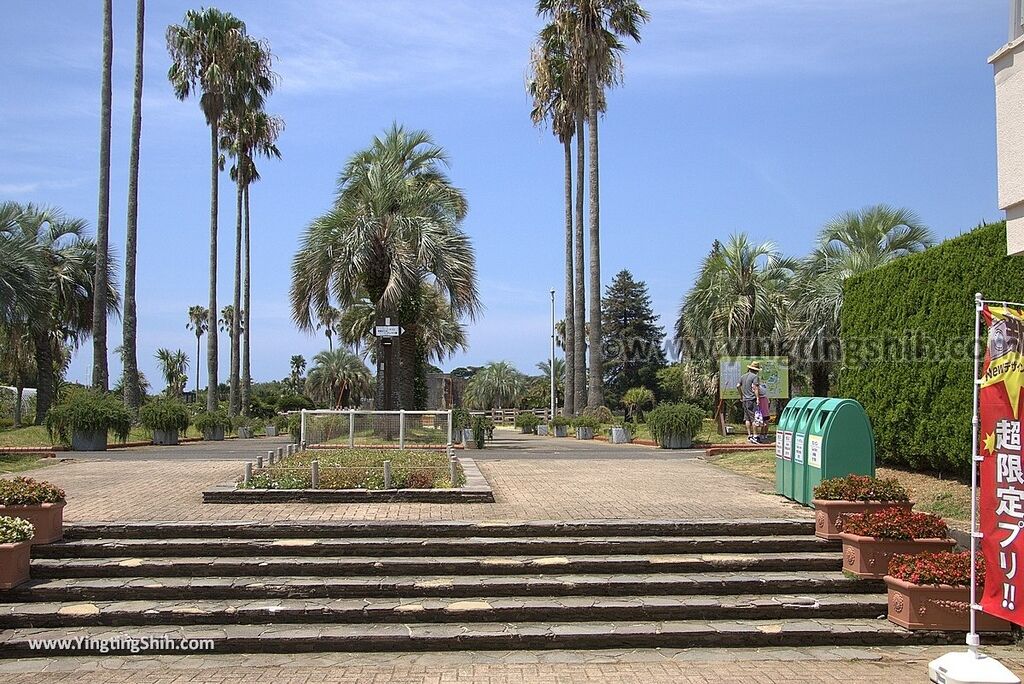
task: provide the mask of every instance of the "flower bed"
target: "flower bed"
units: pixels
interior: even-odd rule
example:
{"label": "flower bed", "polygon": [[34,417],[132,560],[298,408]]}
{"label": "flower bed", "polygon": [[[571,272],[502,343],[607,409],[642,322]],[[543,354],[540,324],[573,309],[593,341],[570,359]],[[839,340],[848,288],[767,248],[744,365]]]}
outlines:
{"label": "flower bed", "polygon": [[12,479],[0,479],[0,516],[9,516],[23,519],[31,523],[35,530],[30,540],[34,544],[45,543],[60,540],[63,536],[63,519],[62,515],[65,504],[65,492],[52,484],[25,477],[17,477]]}
{"label": "flower bed", "polygon": [[945,522],[937,516],[924,513],[914,513],[896,508],[887,508],[876,512],[846,515],[842,517],[843,565],[844,571],[863,578],[882,578],[887,573],[890,561],[894,555],[927,552],[949,551],[955,545],[955,541],[947,538],[948,528]]}
{"label": "flower bed", "polygon": [[906,490],[895,478],[886,478],[882,479],[858,475],[852,475],[842,478],[835,478],[823,481],[815,488],[812,503],[816,511],[816,536],[833,541],[840,538],[842,516],[854,513],[869,513],[892,507],[904,509],[908,512],[914,507]]}
{"label": "flower bed", "polygon": [[446,453],[434,451],[347,449],[343,450],[321,450],[301,452],[263,469],[255,470],[249,484],[239,483],[239,489],[312,489],[312,461],[317,459],[319,470],[318,489],[355,489],[384,490],[384,462],[389,460],[391,471],[391,489],[430,489],[458,487],[466,481],[461,467],[457,467],[456,483],[451,483],[449,461]]}

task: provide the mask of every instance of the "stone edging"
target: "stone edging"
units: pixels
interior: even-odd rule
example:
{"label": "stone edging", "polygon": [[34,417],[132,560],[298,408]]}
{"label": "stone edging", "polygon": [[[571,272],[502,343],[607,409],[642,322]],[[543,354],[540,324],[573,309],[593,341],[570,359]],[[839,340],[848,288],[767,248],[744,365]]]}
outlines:
{"label": "stone edging", "polygon": [[354,489],[333,490],[319,489],[295,489],[279,490],[237,489],[234,483],[227,483],[209,488],[203,492],[203,503],[214,504],[295,503],[358,503],[381,502],[472,503],[494,503],[493,490],[472,458],[460,456],[459,460],[467,481],[462,487],[439,489],[402,489],[380,490]]}

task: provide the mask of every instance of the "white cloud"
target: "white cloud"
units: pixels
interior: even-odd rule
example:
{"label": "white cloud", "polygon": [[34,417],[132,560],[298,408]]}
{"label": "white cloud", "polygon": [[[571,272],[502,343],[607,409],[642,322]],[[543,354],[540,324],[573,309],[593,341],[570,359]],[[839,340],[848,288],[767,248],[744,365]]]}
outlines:
{"label": "white cloud", "polygon": [[12,195],[16,196],[30,194],[43,190],[64,189],[75,187],[81,183],[83,179],[75,179],[64,181],[37,181],[6,183],[0,183],[0,195]]}

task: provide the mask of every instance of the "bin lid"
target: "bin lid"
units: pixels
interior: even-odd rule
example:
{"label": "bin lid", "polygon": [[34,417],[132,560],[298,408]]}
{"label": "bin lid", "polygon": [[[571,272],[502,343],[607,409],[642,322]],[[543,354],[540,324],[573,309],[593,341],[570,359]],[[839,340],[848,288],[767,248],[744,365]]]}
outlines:
{"label": "bin lid", "polygon": [[797,416],[793,429],[798,432],[806,432],[812,423],[812,419],[821,409],[824,404],[830,400],[819,397],[810,397],[803,404]]}
{"label": "bin lid", "polygon": [[814,397],[795,397],[790,399],[779,418],[778,425],[778,430],[787,430],[792,423],[796,418],[797,414],[804,405]]}
{"label": "bin lid", "polygon": [[811,424],[811,431],[815,434],[821,434],[824,429],[826,421],[832,416],[836,415],[840,409],[852,409],[858,414],[864,417],[865,422],[870,430],[870,422],[867,418],[866,412],[863,407],[857,400],[846,398],[831,398],[826,400],[818,406]]}

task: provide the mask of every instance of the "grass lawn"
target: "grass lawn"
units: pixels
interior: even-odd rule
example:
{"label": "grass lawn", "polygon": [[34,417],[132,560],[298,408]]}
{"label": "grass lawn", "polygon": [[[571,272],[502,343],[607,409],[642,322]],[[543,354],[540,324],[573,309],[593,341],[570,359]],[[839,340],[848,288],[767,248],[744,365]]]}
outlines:
{"label": "grass lawn", "polygon": [[[319,466],[319,489],[348,489],[353,488],[384,489],[384,461],[391,461],[391,488],[452,488],[448,458],[444,451],[404,450],[348,448],[337,450],[308,450],[286,458],[273,466],[254,471],[248,488],[265,489],[302,489],[311,487],[311,461],[317,459]],[[466,481],[461,466],[457,466],[455,486],[460,486]]]}
{"label": "grass lawn", "polygon": [[[886,467],[878,467],[875,474],[881,478],[896,478],[908,491],[915,502],[915,510],[939,515],[959,527],[963,527],[970,520],[970,486],[956,480],[942,479],[928,474],[912,472]],[[708,459],[711,463],[740,474],[756,478],[768,483],[774,488],[775,478],[775,456],[773,451],[748,451],[727,453]]]}
{"label": "grass lawn", "polygon": [[0,454],[0,473],[16,473],[52,465],[59,461],[54,458],[41,458],[37,455],[33,454]]}
{"label": "grass lawn", "polygon": [[[0,448],[5,447],[48,447],[56,445],[50,439],[44,426],[30,426],[17,429],[0,430]],[[140,427],[133,427],[127,441],[150,441],[153,433]]]}

